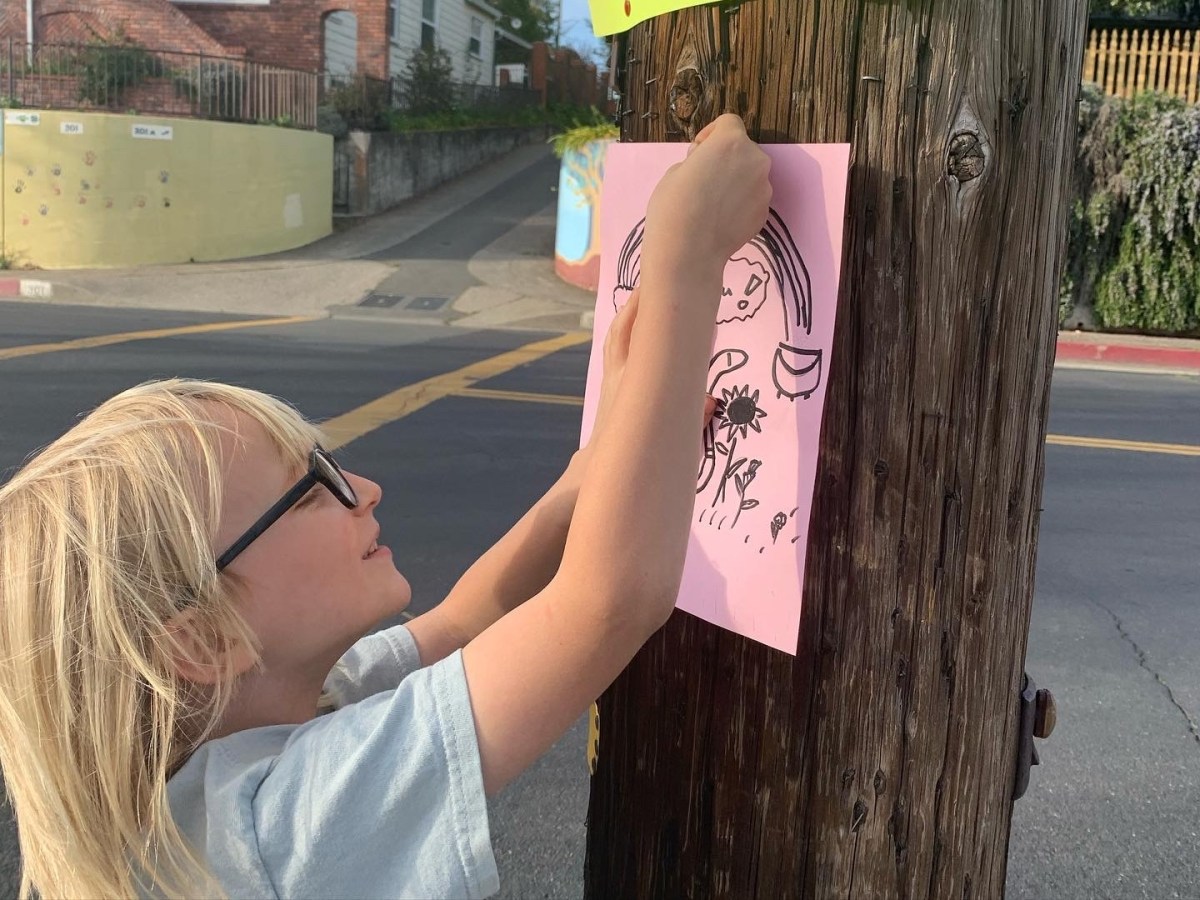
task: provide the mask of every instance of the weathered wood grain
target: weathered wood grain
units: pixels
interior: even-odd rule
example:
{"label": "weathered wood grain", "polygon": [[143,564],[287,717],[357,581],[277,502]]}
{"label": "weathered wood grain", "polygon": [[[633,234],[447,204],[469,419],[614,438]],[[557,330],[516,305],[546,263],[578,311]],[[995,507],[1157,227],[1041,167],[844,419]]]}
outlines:
{"label": "weathered wood grain", "polygon": [[1086,7],[1082,0],[754,0],[735,8],[707,6],[662,17],[635,29],[624,44],[622,138],[636,141],[687,140],[722,110],[738,111],[761,141],[852,142],[853,150],[841,294],[811,533],[799,654],[792,659],[678,612],[602,699],[599,759],[591,794],[586,880],[589,898],[740,897],[1000,897],[1003,893],[1016,749],[1016,709],[1029,620],[1043,467],[1042,453]]}

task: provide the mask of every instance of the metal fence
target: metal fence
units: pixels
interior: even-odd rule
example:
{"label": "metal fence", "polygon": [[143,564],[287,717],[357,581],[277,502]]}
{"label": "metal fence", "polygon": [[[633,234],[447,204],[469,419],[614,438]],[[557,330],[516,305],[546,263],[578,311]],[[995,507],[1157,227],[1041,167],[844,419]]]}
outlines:
{"label": "metal fence", "polygon": [[344,119],[349,127],[369,130],[387,127],[392,113],[423,115],[464,111],[482,114],[508,112],[539,107],[541,103],[541,93],[518,85],[499,87],[487,85],[430,80],[414,80],[400,75],[387,80],[360,75],[336,75],[326,72],[321,83],[321,105],[330,107]]}
{"label": "metal fence", "polygon": [[1143,91],[1159,91],[1177,96],[1190,103],[1200,102],[1200,29],[1147,29],[1114,27],[1092,29],[1086,51],[1083,78],[1102,86],[1107,93],[1127,98]]}
{"label": "metal fence", "polygon": [[44,108],[128,112],[254,123],[268,123],[315,129],[321,77],[316,73],[271,66],[235,58],[147,49],[132,45],[28,44],[10,39],[0,59],[0,89],[5,105]]}

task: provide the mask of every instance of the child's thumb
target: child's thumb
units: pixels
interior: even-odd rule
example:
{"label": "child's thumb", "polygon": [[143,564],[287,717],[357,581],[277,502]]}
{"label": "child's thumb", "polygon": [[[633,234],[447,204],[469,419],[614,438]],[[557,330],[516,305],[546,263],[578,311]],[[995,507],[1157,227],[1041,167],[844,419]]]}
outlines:
{"label": "child's thumb", "polygon": [[705,399],[703,422],[705,429],[710,424],[717,407],[717,402],[713,396],[706,394]]}

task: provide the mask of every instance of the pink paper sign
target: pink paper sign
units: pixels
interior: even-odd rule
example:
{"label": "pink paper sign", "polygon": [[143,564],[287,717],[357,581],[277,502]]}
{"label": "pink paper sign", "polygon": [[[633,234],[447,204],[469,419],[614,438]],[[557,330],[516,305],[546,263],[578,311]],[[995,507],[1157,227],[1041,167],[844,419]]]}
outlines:
{"label": "pink paper sign", "polygon": [[[793,655],[797,647],[808,532],[838,292],[850,145],[764,145],[772,160],[773,208],[762,232],[727,262],[708,380],[709,392],[726,405],[705,435],[690,539],[678,607],[717,625]],[[590,436],[603,373],[603,345],[610,323],[639,281],[644,214],[653,189],[667,168],[685,157],[687,144],[610,144],[601,201],[601,266],[592,349],[583,414],[582,442]]]}

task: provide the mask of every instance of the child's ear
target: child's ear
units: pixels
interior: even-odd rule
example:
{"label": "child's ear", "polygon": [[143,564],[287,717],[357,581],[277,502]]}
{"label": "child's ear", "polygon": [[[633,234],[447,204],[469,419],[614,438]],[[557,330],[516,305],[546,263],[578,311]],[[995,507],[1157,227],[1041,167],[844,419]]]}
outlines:
{"label": "child's ear", "polygon": [[214,638],[211,628],[203,626],[195,609],[189,608],[176,613],[165,624],[166,642],[173,666],[180,677],[195,684],[212,685],[232,674],[239,677],[255,665],[256,659],[254,651],[239,640],[222,649]]}

